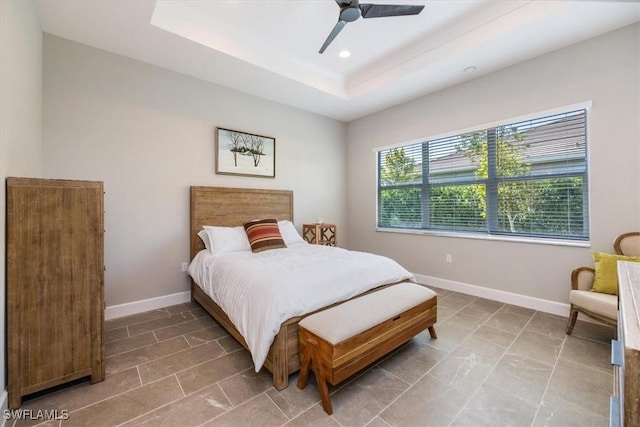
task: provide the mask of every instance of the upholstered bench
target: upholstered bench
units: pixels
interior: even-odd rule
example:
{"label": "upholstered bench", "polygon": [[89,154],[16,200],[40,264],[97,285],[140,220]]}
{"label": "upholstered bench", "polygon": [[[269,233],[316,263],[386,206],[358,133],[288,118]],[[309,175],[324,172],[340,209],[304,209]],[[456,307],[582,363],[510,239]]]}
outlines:
{"label": "upholstered bench", "polygon": [[423,286],[406,281],[359,297],[304,318],[299,323],[301,369],[297,386],[301,389],[305,387],[310,369],[314,372],[325,412],[331,414],[332,410],[327,383],[335,385],[385,355],[425,329],[429,329],[431,338],[437,338],[434,325],[437,319],[437,294]]}

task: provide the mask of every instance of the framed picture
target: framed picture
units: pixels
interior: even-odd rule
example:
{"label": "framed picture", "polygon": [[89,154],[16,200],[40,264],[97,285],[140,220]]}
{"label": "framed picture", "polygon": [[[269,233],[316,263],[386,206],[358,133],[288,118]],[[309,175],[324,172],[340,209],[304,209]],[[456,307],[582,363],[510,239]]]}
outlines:
{"label": "framed picture", "polygon": [[275,138],[258,135],[222,128],[216,128],[216,174],[222,174],[263,177],[275,178]]}

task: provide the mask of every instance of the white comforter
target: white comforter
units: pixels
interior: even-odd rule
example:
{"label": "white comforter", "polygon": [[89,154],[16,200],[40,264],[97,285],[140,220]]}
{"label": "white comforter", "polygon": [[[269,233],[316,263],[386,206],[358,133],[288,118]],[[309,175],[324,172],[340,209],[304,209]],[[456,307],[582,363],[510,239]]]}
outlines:
{"label": "white comforter", "polygon": [[307,244],[299,244],[285,249],[274,249],[258,253],[246,252],[229,253],[215,256],[204,250],[197,254],[189,267],[189,273],[195,281],[225,312],[246,340],[254,362],[256,373],[261,368],[267,356],[269,348],[283,321],[353,297],[377,286],[414,278],[409,272],[393,260],[381,256],[331,247]]}

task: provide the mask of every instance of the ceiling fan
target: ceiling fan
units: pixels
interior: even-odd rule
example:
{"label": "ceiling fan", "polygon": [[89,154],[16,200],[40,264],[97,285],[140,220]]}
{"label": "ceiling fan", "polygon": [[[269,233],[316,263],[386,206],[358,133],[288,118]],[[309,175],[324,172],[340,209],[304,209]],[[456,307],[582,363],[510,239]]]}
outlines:
{"label": "ceiling fan", "polygon": [[423,9],[425,5],[405,5],[365,4],[359,4],[359,0],[335,0],[340,9],[338,21],[320,49],[318,53],[322,54],[333,40],[344,27],[347,23],[355,21],[362,16],[364,18],[374,18],[413,15],[418,15]]}

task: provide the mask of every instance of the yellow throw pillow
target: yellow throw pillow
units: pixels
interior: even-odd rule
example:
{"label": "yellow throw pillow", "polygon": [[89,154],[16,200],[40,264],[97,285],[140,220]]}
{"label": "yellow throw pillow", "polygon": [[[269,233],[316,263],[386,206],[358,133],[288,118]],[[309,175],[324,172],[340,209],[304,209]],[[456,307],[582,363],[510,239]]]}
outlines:
{"label": "yellow throw pillow", "polygon": [[635,257],[609,254],[598,252],[594,252],[592,253],[595,266],[595,276],[593,285],[591,291],[617,295],[618,289],[617,266],[617,261],[633,261],[640,262],[640,257]]}

